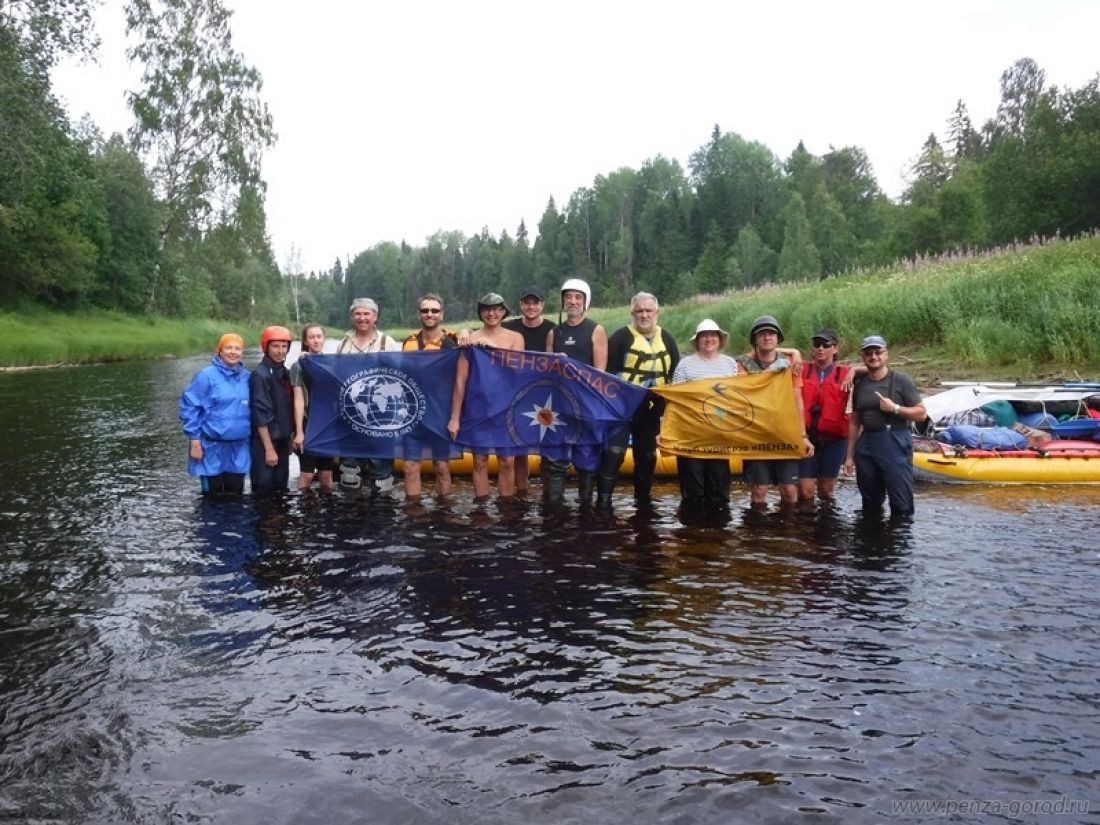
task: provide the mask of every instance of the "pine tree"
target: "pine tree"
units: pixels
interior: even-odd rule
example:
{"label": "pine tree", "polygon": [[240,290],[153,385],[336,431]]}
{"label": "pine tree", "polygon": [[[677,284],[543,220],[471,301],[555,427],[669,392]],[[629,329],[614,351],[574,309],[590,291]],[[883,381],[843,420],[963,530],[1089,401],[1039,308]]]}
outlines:
{"label": "pine tree", "polygon": [[740,283],[745,286],[755,286],[773,279],[776,273],[778,262],[778,254],[764,242],[753,226],[745,226],[739,233],[730,253],[737,263],[741,279]]}
{"label": "pine tree", "polygon": [[700,293],[709,294],[722,294],[730,285],[727,268],[728,252],[723,236],[716,222],[712,222],[707,234],[707,241],[695,270],[694,284]]}
{"label": "pine tree", "polygon": [[809,216],[814,243],[819,252],[822,270],[824,275],[834,275],[847,269],[854,261],[857,249],[856,240],[838,203],[823,184],[819,184],[810,203]]}
{"label": "pine tree", "polygon": [[952,154],[951,160],[953,171],[962,160],[978,158],[981,147],[981,137],[974,128],[963,100],[959,98],[954,112],[948,122],[948,139]]}
{"label": "pine tree", "polygon": [[814,243],[804,201],[800,194],[793,193],[785,211],[784,243],[779,257],[778,280],[782,282],[818,279],[821,274],[821,261],[819,253]]}
{"label": "pine tree", "polygon": [[948,179],[950,174],[950,165],[934,133],[929,135],[922,147],[921,155],[911,168],[911,172],[914,177],[913,181],[903,197],[904,202],[919,206],[931,206],[936,194]]}

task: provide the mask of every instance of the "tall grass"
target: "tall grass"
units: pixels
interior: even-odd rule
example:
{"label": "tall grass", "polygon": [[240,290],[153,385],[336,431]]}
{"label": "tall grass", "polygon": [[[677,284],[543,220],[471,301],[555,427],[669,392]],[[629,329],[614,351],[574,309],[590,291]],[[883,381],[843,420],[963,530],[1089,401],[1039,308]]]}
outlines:
{"label": "tall grass", "polygon": [[[898,266],[811,283],[766,287],[719,296],[703,297],[662,309],[661,323],[685,343],[699,320],[711,316],[732,334],[731,350],[747,347],[752,319],[762,314],[774,314],[784,327],[787,343],[805,348],[814,331],[826,325],[838,329],[845,350],[854,352],[861,337],[875,332],[885,335],[895,351],[918,352],[968,368],[1007,367],[1029,376],[1039,369],[1095,372],[1100,370],[1100,236],[1071,241],[1055,240],[1031,246]],[[628,322],[622,311],[603,313],[602,322],[615,326]]]}
{"label": "tall grass", "polygon": [[240,332],[251,346],[258,342],[258,331],[230,323],[199,319],[182,321],[151,317],[132,316],[104,311],[73,313],[51,313],[41,310],[0,313],[0,366],[27,366],[86,363],[179,356],[213,349],[221,333],[230,330]]}

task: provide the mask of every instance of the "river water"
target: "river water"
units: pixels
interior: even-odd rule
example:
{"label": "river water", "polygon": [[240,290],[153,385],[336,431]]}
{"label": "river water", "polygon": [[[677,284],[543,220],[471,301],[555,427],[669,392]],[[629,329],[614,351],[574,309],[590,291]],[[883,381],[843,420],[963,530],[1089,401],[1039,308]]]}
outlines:
{"label": "river water", "polygon": [[1098,821],[1100,756],[1100,513],[1098,489],[920,487],[916,519],[906,526],[863,522],[853,484],[842,483],[836,507],[810,513],[748,512],[746,488],[736,486],[730,523],[685,527],[676,516],[676,488],[662,485],[653,514],[639,514],[624,496],[613,518],[544,517],[537,502],[507,510],[474,504],[466,480],[449,506],[292,494],[283,501],[203,501],[185,470],[186,445],[177,423],[177,394],[206,358],[1,374],[0,502],[0,822],[92,823],[611,823],[949,821]]}

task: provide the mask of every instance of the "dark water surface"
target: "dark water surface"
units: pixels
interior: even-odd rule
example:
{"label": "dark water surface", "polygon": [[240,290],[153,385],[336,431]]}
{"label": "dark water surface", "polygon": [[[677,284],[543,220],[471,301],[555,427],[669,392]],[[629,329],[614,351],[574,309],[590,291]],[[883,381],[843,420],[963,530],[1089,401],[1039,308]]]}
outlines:
{"label": "dark water surface", "polygon": [[948,821],[1096,821],[1100,803],[1100,573],[1100,489],[921,487],[916,520],[904,527],[862,522],[853,484],[843,484],[836,509],[808,513],[748,513],[746,489],[736,488],[732,521],[726,526],[685,526],[676,518],[677,490],[662,486],[654,514],[641,516],[624,497],[612,519],[545,518],[536,502],[508,511],[473,505],[466,481],[448,506],[291,495],[284,501],[203,502],[185,470],[186,445],[175,418],[177,393],[205,359],[0,374],[0,466],[0,822],[349,823],[855,822],[938,819],[897,805],[932,800],[956,806]]}

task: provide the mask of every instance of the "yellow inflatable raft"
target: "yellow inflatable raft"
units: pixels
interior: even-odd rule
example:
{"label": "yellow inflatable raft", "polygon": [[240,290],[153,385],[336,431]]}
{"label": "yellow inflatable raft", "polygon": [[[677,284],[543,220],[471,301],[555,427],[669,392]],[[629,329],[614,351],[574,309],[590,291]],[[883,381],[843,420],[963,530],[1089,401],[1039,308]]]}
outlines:
{"label": "yellow inflatable raft", "polygon": [[[661,454],[658,459],[655,473],[657,477],[675,478],[677,474],[676,460],[674,456]],[[473,459],[471,453],[464,453],[462,457],[450,462],[451,474],[462,475],[468,475],[472,473],[473,467]],[[619,474],[628,476],[633,473],[633,461],[632,452],[628,449]],[[538,455],[529,456],[529,473],[537,476],[540,466],[540,459]],[[740,474],[742,469],[741,459],[735,458],[730,460],[731,471],[735,474]],[[497,470],[497,462],[495,456],[490,456],[489,463],[490,474],[496,475]],[[432,463],[424,460],[421,464],[423,474],[428,474],[432,473]],[[398,471],[402,470],[402,461],[397,461]]]}
{"label": "yellow inflatable raft", "polygon": [[918,452],[912,457],[917,481],[963,484],[1100,484],[1100,442],[1051,441],[1040,449],[995,452],[980,450],[969,450],[956,455],[938,452]]}

